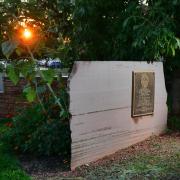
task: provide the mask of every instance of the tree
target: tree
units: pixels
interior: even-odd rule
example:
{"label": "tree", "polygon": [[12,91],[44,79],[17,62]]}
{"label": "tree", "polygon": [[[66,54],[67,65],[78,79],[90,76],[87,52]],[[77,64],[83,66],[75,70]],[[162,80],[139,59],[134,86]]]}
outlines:
{"label": "tree", "polygon": [[148,5],[149,6],[143,5],[141,1],[120,1],[114,0],[110,1],[100,0],[95,1],[81,0],[77,0],[74,16],[76,40],[76,51],[80,59],[112,60],[140,60],[151,61],[174,56],[176,51],[179,52],[180,43],[178,29],[179,25],[178,16],[179,1],[168,1],[163,0],[153,1],[147,1]]}
{"label": "tree", "polygon": [[[10,0],[6,0],[0,4],[0,12],[2,15],[0,18],[0,41],[1,43],[5,41],[13,38],[13,40],[20,40],[17,35],[21,29],[25,28],[23,25],[34,30],[34,34],[39,35],[38,44],[33,50],[34,55],[39,58],[53,56],[57,56],[64,60],[64,64],[66,64],[65,59],[66,58],[64,54],[66,55],[69,44],[69,40],[72,35],[72,13],[73,5],[70,0],[60,0],[58,1],[54,0],[50,1],[46,0],[30,0],[29,3],[23,3],[19,0],[15,1]],[[27,54],[26,50],[19,49],[13,53],[14,51],[10,54],[13,59],[20,58],[23,53],[23,56]],[[0,55],[1,59],[3,57],[2,52]],[[23,45],[22,41],[20,45]]]}
{"label": "tree", "polygon": [[[19,1],[6,0],[5,2],[1,4],[0,9],[2,15],[0,19],[1,28],[0,33],[0,41],[2,44],[2,50],[1,57],[5,56],[9,64],[6,69],[4,69],[7,73],[9,78],[16,84],[19,82],[20,73],[25,77],[27,81],[27,85],[24,90],[27,98],[30,102],[35,101],[33,100],[38,99],[44,110],[42,99],[39,95],[39,89],[46,91],[44,85],[48,88],[55,101],[54,103],[58,105],[60,109],[60,117],[66,118],[69,116],[68,109],[61,104],[61,100],[59,99],[54,91],[51,86],[55,76],[56,72],[49,68],[47,71],[42,71],[37,65],[38,59],[45,57],[59,57],[66,65],[64,53],[65,55],[69,46],[69,41],[72,31],[72,19],[71,17],[73,4],[68,0],[51,1],[45,0],[40,0],[38,1],[32,0],[28,3],[23,3],[19,0]],[[42,79],[40,83],[36,80],[36,74],[40,75]],[[24,37],[24,32],[32,35],[31,38]],[[43,11],[39,10],[43,9]]]}

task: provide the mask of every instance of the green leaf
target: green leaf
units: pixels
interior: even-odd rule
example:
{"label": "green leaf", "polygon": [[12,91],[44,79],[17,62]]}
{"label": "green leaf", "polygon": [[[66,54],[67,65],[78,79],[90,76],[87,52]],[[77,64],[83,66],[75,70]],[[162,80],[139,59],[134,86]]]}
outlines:
{"label": "green leaf", "polygon": [[34,101],[36,97],[36,93],[35,89],[29,86],[30,87],[26,87],[23,91],[23,94],[24,92],[27,99],[29,102],[33,102]]}
{"label": "green leaf", "polygon": [[180,50],[180,39],[178,38],[176,38],[177,45]]}
{"label": "green leaf", "polygon": [[4,68],[3,64],[0,63],[0,73],[3,72]]}
{"label": "green leaf", "polygon": [[22,48],[18,47],[18,49],[17,47],[15,51],[18,56],[19,56],[23,55],[21,54],[25,52]]}
{"label": "green leaf", "polygon": [[63,109],[62,109],[60,113],[60,118],[62,119],[66,119],[70,117],[70,113],[67,111]]}
{"label": "green leaf", "polygon": [[21,74],[25,77],[26,77],[30,74],[33,74],[34,64],[32,62],[28,61],[19,61],[18,63],[18,67]]}
{"label": "green leaf", "polygon": [[18,46],[18,42],[16,41],[15,41],[10,40],[6,41],[1,44],[2,50],[3,55],[6,56],[6,57],[8,60],[10,56],[14,51],[17,47]]}
{"label": "green leaf", "polygon": [[53,80],[55,75],[55,71],[52,69],[47,69],[49,70],[40,71],[43,73],[44,79],[47,83],[51,84]]}
{"label": "green leaf", "polygon": [[170,48],[171,48],[172,56],[175,56],[175,49],[172,45]]}
{"label": "green leaf", "polygon": [[[132,16],[127,18],[126,18],[123,23],[122,26],[123,28],[127,28],[126,27],[131,19],[132,19],[136,18]],[[134,19],[134,21],[135,21],[135,20]]]}
{"label": "green leaf", "polygon": [[45,85],[41,85],[43,86],[38,86],[37,89],[37,93],[40,94],[45,93],[47,89]]}
{"label": "green leaf", "polygon": [[7,68],[7,74],[10,80],[16,85],[19,81],[19,73],[16,72],[15,67],[11,64],[12,65],[8,65]]}
{"label": "green leaf", "polygon": [[123,28],[127,28],[126,27],[129,21],[129,18],[127,18],[123,23]]}
{"label": "green leaf", "polygon": [[134,27],[133,28],[134,31],[137,30],[142,27],[144,23],[141,24],[132,26]]}

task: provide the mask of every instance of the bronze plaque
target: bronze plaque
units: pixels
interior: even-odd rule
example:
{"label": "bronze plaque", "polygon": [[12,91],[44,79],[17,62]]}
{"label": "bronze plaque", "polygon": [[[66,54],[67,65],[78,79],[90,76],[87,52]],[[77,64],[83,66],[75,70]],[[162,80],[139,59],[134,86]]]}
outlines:
{"label": "bronze plaque", "polygon": [[133,81],[132,88],[133,86],[132,93],[132,117],[142,116],[147,115],[152,115],[154,111],[154,104],[155,86],[155,73],[153,72],[133,72]]}

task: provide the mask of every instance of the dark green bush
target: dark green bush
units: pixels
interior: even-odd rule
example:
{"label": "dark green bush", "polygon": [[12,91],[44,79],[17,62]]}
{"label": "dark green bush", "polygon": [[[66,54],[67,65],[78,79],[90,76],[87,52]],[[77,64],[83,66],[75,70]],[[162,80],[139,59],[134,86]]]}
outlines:
{"label": "dark green bush", "polygon": [[71,144],[69,122],[68,119],[61,118],[59,117],[60,111],[54,104],[49,101],[49,102],[45,104],[45,108],[49,111],[44,112],[41,105],[37,103],[30,106],[20,112],[16,116],[12,118],[12,126],[10,126],[8,131],[4,135],[2,139],[12,146],[14,150],[18,152],[29,153],[35,155],[59,155],[61,154],[66,155],[70,155],[70,146]]}
{"label": "dark green bush", "polygon": [[8,127],[12,127],[12,115],[11,114],[7,114],[5,117],[0,119],[0,126],[4,125],[4,126]]}
{"label": "dark green bush", "polygon": [[173,116],[169,118],[168,121],[168,126],[170,129],[180,131],[180,117],[174,116]]}

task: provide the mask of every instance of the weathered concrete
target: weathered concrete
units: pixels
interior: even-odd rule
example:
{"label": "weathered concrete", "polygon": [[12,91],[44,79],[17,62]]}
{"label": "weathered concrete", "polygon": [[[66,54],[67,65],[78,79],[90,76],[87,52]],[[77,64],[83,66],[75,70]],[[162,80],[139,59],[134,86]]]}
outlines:
{"label": "weathered concrete", "polygon": [[[118,61],[99,62],[94,61],[92,62],[77,62],[75,64],[69,80],[70,98],[70,111],[72,115],[71,124],[72,149],[71,168],[73,169],[80,165],[93,161],[115,152],[118,150],[143,140],[153,134],[159,134],[166,128],[167,114],[167,107],[166,103],[167,95],[165,88],[164,76],[162,63],[158,62],[153,64],[148,64],[145,62],[128,62]],[[132,71],[155,71],[155,109],[153,115],[133,118],[131,116],[132,73]]]}

